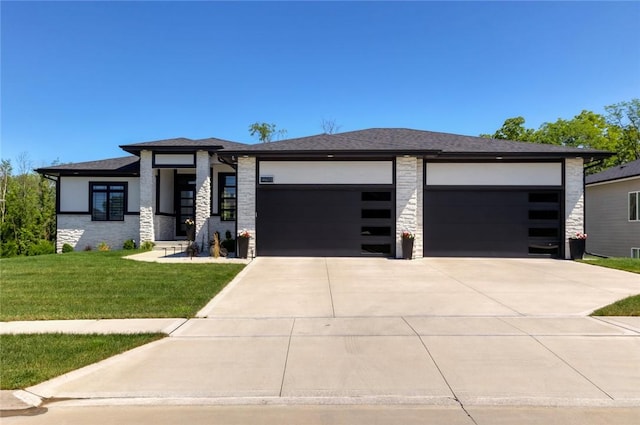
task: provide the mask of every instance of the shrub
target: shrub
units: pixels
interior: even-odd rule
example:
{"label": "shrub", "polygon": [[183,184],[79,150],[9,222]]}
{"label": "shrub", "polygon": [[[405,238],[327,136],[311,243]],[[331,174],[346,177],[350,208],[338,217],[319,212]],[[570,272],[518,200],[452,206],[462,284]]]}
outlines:
{"label": "shrub", "polygon": [[221,242],[221,246],[227,250],[227,252],[235,252],[235,247],[236,243],[235,239],[227,239]]}
{"label": "shrub", "polygon": [[67,243],[66,243],[64,244],[63,244],[61,252],[64,253],[69,253],[74,251],[74,250],[73,246]]}
{"label": "shrub", "polygon": [[133,239],[129,239],[124,242],[123,247],[124,250],[132,250],[136,249],[136,245],[134,240]]}
{"label": "shrub", "polygon": [[146,241],[141,244],[140,249],[144,251],[148,251],[152,250],[155,245],[155,243],[151,241]]}
{"label": "shrub", "polygon": [[36,242],[31,244],[30,244],[27,250],[26,255],[31,256],[51,254],[55,253],[55,248],[53,243],[49,241],[45,240],[40,240]]}
{"label": "shrub", "polygon": [[3,258],[14,257],[18,255],[18,245],[13,241],[7,241],[1,244],[1,255]]}
{"label": "shrub", "polygon": [[102,252],[105,252],[110,251],[110,247],[106,242],[102,241],[98,246],[98,250]]}

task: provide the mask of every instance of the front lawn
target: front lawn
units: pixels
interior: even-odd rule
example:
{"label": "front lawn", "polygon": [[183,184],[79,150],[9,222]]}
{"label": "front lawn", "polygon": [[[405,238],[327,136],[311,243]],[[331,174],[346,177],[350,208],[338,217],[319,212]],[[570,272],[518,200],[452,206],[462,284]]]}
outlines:
{"label": "front lawn", "polygon": [[26,334],[22,335],[0,335],[0,356],[2,363],[0,378],[0,389],[5,390],[24,388],[39,383],[68,372],[96,362],[133,348],[163,338],[163,334],[96,335],[40,334]]}
{"label": "front lawn", "polygon": [[580,261],[584,263],[627,271],[636,273],[640,273],[640,259],[628,258],[606,258],[590,257],[586,257],[586,259]]}
{"label": "front lawn", "polygon": [[120,258],[131,253],[127,251],[99,252],[95,251],[4,259],[0,260],[1,277],[0,286],[1,300],[0,321],[23,320],[176,317],[191,317],[241,271],[244,265],[234,264],[165,264],[141,262]]}
{"label": "front lawn", "polygon": [[[640,316],[640,295],[634,295],[618,301],[610,305],[597,310],[592,313],[593,316]],[[635,273],[640,273],[640,259],[626,258],[603,258],[589,257],[581,262],[599,266],[617,269]]]}

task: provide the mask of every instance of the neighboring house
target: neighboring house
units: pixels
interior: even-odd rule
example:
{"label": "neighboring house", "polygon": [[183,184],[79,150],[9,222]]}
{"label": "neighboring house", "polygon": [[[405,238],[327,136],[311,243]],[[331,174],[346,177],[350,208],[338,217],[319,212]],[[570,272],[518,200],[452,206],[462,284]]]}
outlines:
{"label": "neighboring house", "polygon": [[586,247],[588,252],[601,255],[615,257],[627,257],[640,258],[640,159],[623,165],[613,167],[586,177],[586,231],[588,235]]}
{"label": "neighboring house", "polygon": [[67,242],[79,250],[105,241],[116,248],[129,238],[138,241],[176,240],[185,237],[184,219],[195,218],[197,241],[209,241],[213,232],[244,229],[251,231],[250,249],[258,256],[369,256],[402,257],[400,234],[406,230],[415,234],[414,257],[431,256],[568,257],[567,237],[584,230],[583,197],[583,165],[610,155],[602,151],[508,141],[415,130],[389,128],[325,134],[270,143],[249,145],[216,139],[192,140],[182,138],[120,146],[133,157],[41,168],[37,171],[57,181],[57,249]]}

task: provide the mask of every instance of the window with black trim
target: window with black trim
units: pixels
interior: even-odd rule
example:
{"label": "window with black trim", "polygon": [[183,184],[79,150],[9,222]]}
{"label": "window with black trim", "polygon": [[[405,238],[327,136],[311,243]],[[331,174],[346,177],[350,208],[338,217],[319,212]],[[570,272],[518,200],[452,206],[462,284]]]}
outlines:
{"label": "window with black trim", "polygon": [[629,221],[640,221],[640,192],[630,192],[628,195],[629,217]]}
{"label": "window with black trim", "polygon": [[219,185],[219,210],[221,221],[235,221],[236,219],[237,204],[236,193],[236,175],[233,173],[218,173]]}
{"label": "window with black trim", "polygon": [[123,221],[126,207],[127,187],[127,182],[107,182],[103,183],[90,183],[90,197],[91,203],[90,208],[93,221]]}

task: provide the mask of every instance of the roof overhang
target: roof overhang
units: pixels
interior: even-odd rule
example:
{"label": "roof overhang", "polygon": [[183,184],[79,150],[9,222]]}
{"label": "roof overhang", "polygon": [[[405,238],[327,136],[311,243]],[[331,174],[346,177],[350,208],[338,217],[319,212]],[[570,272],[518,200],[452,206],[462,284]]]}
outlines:
{"label": "roof overhang", "polygon": [[257,150],[227,150],[218,152],[218,156],[230,162],[236,162],[239,157],[254,157],[262,159],[318,159],[323,158],[346,159],[356,158],[365,159],[372,159],[391,158],[403,156],[411,156],[424,159],[451,160],[499,160],[503,159],[516,160],[542,160],[576,158],[582,158],[586,164],[610,157],[614,153],[604,152],[483,152],[445,152],[441,150],[340,150],[333,151],[329,150]]}
{"label": "roof overhang", "polygon": [[150,146],[130,145],[120,145],[119,147],[125,151],[134,155],[139,156],[142,151],[147,151],[178,154],[183,153],[194,153],[198,151],[206,151],[210,154],[218,152],[225,147],[218,145],[183,146],[156,146],[148,145]]}

